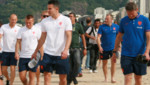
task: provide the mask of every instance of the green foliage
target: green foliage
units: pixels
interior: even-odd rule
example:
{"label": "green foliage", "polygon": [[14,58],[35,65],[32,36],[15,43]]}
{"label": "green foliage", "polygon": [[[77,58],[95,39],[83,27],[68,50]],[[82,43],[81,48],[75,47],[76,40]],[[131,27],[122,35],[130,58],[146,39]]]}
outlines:
{"label": "green foliage", "polygon": [[[24,19],[27,14],[31,14],[36,15],[37,13],[41,13],[41,11],[46,9],[48,0],[0,0],[0,21],[2,21],[4,23],[8,23],[8,19],[10,15],[10,14],[14,13],[18,15],[18,22],[20,23],[24,23]],[[87,8],[86,6],[87,13],[85,14],[89,14],[92,15],[94,13],[94,9],[97,7],[103,7],[107,9],[119,10],[117,9],[121,7],[122,7],[126,4],[128,0],[59,0],[61,5],[60,12],[67,10],[72,10],[72,3],[77,2],[81,3],[86,2],[87,4]],[[40,16],[39,17],[40,19]]]}

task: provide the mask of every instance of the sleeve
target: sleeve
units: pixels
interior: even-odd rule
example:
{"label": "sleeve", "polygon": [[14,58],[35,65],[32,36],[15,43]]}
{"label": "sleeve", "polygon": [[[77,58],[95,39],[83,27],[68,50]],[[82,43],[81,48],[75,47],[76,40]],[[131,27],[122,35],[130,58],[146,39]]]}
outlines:
{"label": "sleeve", "polygon": [[84,34],[84,31],[82,25],[80,23],[79,28],[79,32],[80,34]]}
{"label": "sleeve", "polygon": [[124,33],[123,24],[123,20],[121,20],[119,28],[119,32]]}
{"label": "sleeve", "polygon": [[150,23],[147,17],[144,21],[145,21],[144,25],[145,23],[144,27],[145,25],[144,29],[145,27],[145,32],[149,32],[150,30]]}
{"label": "sleeve", "polygon": [[46,29],[46,27],[44,25],[44,21],[42,20],[40,24],[41,28],[42,33],[43,32],[47,32]]}
{"label": "sleeve", "polygon": [[72,31],[72,24],[70,19],[68,18],[67,18],[65,23],[66,23],[65,27],[65,31]]}
{"label": "sleeve", "polygon": [[17,34],[17,39],[22,39],[21,33],[22,35],[22,29],[24,28],[20,28]]}
{"label": "sleeve", "polygon": [[103,25],[99,27],[98,34],[102,34],[102,30],[103,26],[102,28]]}
{"label": "sleeve", "polygon": [[93,27],[89,27],[86,32],[88,34],[91,32],[92,28]]}
{"label": "sleeve", "polygon": [[3,25],[0,29],[0,34],[3,34],[3,27],[4,29]]}

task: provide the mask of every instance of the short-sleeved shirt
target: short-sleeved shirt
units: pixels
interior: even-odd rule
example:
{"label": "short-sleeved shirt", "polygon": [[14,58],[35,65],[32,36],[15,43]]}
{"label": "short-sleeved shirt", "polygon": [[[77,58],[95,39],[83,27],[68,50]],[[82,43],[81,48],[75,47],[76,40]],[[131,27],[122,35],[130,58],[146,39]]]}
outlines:
{"label": "short-sleeved shirt", "polygon": [[138,14],[138,16],[134,19],[129,19],[129,17],[127,16],[122,19],[120,24],[120,28],[119,32],[123,33],[124,35],[123,34],[122,50],[122,55],[126,56],[135,57],[139,54],[143,54],[145,52],[146,48],[146,32],[149,31],[150,31],[150,24],[148,18],[145,17],[145,16]]}
{"label": "short-sleeved shirt", "polygon": [[[60,15],[57,19],[52,18],[51,16],[42,20],[41,24],[42,28],[42,32],[46,32],[47,34],[47,43],[45,44],[46,46],[44,50],[44,53],[46,53],[50,55],[57,56],[61,56],[61,52],[64,50],[67,38],[66,33],[66,31],[72,31],[72,25],[71,20],[67,17],[61,14]],[[69,56],[69,52],[68,50],[68,54]]]}
{"label": "short-sleeved shirt", "polygon": [[101,45],[104,51],[108,51],[113,50],[115,45],[116,35],[117,35],[119,30],[119,26],[116,24],[112,23],[112,24],[113,25],[109,26],[105,24],[104,24],[99,27],[98,34],[101,34]]}
{"label": "short-sleeved shirt", "polygon": [[35,26],[34,26],[30,29],[28,29],[25,25],[24,27],[20,29],[18,35],[17,34],[17,39],[21,39],[21,47],[20,58],[31,58],[31,57],[35,50],[37,46],[38,42],[39,38],[40,40],[41,34],[41,30],[37,28],[39,27]]}
{"label": "short-sleeved shirt", "polygon": [[[1,47],[0,52],[1,53],[2,53],[3,47],[3,38],[1,38],[0,45],[0,49]],[[0,29],[1,29],[1,28],[0,27]]]}
{"label": "short-sleeved shirt", "polygon": [[78,23],[74,23],[76,24],[72,25],[73,29],[72,30],[72,40],[70,48],[80,48],[80,35],[84,34],[84,31],[82,25]]}
{"label": "short-sleeved shirt", "polygon": [[[95,27],[89,27],[86,32],[88,35],[91,32],[90,36],[95,37],[97,38],[97,32],[98,32],[98,29],[95,28]],[[97,41],[90,38],[89,40],[89,43],[92,43],[92,44],[97,44]],[[92,31],[93,28],[93,31]],[[92,32],[91,31],[92,31]],[[94,34],[93,33],[94,33]]]}
{"label": "short-sleeved shirt", "polygon": [[15,46],[17,38],[18,30],[19,32],[20,27],[16,25],[12,28],[8,25],[10,24],[6,24],[2,25],[2,26],[0,30],[0,34],[4,35],[3,36],[3,51],[6,52],[15,52]]}

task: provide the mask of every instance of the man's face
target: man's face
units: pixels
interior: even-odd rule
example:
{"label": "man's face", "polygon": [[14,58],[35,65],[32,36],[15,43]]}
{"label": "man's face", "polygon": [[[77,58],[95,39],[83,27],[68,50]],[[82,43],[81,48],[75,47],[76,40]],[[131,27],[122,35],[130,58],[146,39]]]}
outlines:
{"label": "man's face", "polygon": [[95,28],[99,28],[100,24],[100,21],[96,21],[94,24]]}
{"label": "man's face", "polygon": [[9,22],[11,25],[15,25],[17,23],[17,19],[18,20],[16,15],[12,15],[9,19]]}
{"label": "man's face", "polygon": [[42,12],[41,19],[43,19],[49,16],[49,13],[48,12],[44,12],[43,14]]}
{"label": "man's face", "polygon": [[134,19],[138,14],[138,8],[137,10],[127,11],[127,14],[130,19]]}
{"label": "man's face", "polygon": [[107,15],[105,19],[105,22],[108,26],[108,24],[112,23],[112,17],[109,15]]}
{"label": "man's face", "polygon": [[75,22],[75,18],[76,19],[74,15],[73,14],[69,14],[69,18],[70,18],[72,22]]}
{"label": "man's face", "polygon": [[30,27],[31,29],[34,23],[34,19],[32,18],[28,19],[25,20],[26,24],[26,27],[30,29]]}
{"label": "man's face", "polygon": [[54,16],[58,11],[59,8],[53,5],[54,4],[50,4],[46,7],[48,8],[48,12],[50,16]]}

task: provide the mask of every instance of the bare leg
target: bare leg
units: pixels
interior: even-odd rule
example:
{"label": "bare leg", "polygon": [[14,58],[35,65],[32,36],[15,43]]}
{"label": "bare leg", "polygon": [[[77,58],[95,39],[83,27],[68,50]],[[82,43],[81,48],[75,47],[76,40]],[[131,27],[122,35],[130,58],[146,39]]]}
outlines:
{"label": "bare leg", "polygon": [[131,85],[132,81],[132,73],[130,74],[125,75],[125,85]]}
{"label": "bare leg", "polygon": [[59,85],[67,85],[67,75],[65,74],[60,74],[59,77],[60,80]]}
{"label": "bare leg", "polygon": [[116,68],[116,64],[111,57],[111,81],[112,83],[116,83],[115,79],[114,78]]}
{"label": "bare leg", "polygon": [[2,74],[7,78],[5,79],[9,80],[8,71],[7,70],[8,66],[2,66]]}
{"label": "bare leg", "polygon": [[28,82],[26,77],[27,71],[21,71],[23,72],[19,72],[19,75],[21,80],[23,84],[24,85],[28,85]]}
{"label": "bare leg", "polygon": [[35,72],[29,71],[29,85],[35,85],[35,80],[34,82],[35,78]]}
{"label": "bare leg", "polygon": [[49,72],[44,72],[44,85],[51,85],[51,73]]}
{"label": "bare leg", "polygon": [[39,85],[40,79],[40,67],[39,65],[36,72],[37,84],[35,85]]}
{"label": "bare leg", "polygon": [[135,85],[142,85],[142,76],[136,75],[134,75],[135,79]]}
{"label": "bare leg", "polygon": [[103,60],[103,69],[105,80],[103,81],[107,82],[108,81],[107,74],[108,76],[107,71],[107,66],[108,60]]}
{"label": "bare leg", "polygon": [[15,67],[17,66],[10,66],[11,73],[10,76],[10,85],[14,85],[13,84],[15,77]]}

